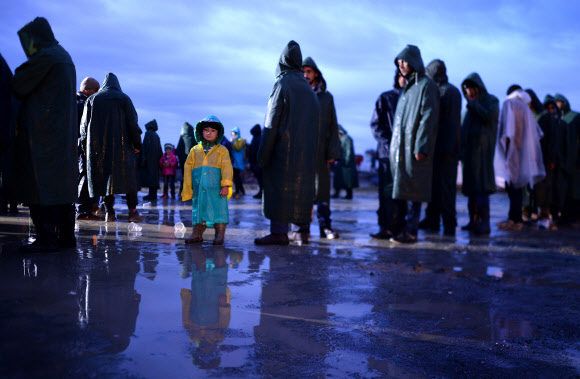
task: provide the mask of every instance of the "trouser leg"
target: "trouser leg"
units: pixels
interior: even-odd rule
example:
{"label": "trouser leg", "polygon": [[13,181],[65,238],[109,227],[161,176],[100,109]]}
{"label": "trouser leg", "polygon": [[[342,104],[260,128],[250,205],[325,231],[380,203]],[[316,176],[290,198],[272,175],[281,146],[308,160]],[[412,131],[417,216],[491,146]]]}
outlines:
{"label": "trouser leg", "polygon": [[[394,201],[394,211],[396,215],[395,221],[395,225],[392,227],[398,232],[402,232],[407,230],[406,227],[407,225],[406,218],[408,210],[408,203],[406,200],[396,199]],[[393,235],[395,232],[393,229]]]}
{"label": "trouser leg", "polygon": [[440,211],[443,219],[443,224],[445,228],[453,228],[457,227],[456,212],[457,164],[456,159],[446,159],[442,164],[440,187],[441,188],[439,196],[441,207]]}
{"label": "trouser leg", "polygon": [[175,194],[175,177],[176,176],[172,175],[170,176],[169,177],[169,185],[171,193],[171,194],[174,198]]}
{"label": "trouser leg", "polygon": [[59,244],[63,247],[73,247],[76,243],[76,238],[74,233],[75,225],[75,210],[74,205],[70,204],[63,205],[57,206],[58,218],[58,223],[57,227],[58,231],[58,236]]}
{"label": "trouser leg", "polygon": [[392,231],[392,226],[394,222],[393,218],[394,202],[392,198],[393,184],[393,180],[390,168],[390,163],[388,158],[381,158],[379,162],[379,208],[377,211],[378,219],[378,223],[381,229]]}
{"label": "trouser leg", "polygon": [[165,175],[163,177],[164,184],[163,189],[163,195],[167,195],[168,194],[169,176]]}
{"label": "trouser leg", "polygon": [[289,230],[289,225],[290,224],[276,221],[271,221],[270,228],[271,233],[274,234],[287,234]]}
{"label": "trouser leg", "polygon": [[508,217],[511,220],[515,222],[522,222],[522,188],[514,188],[510,183],[506,183],[506,190],[508,194],[510,201],[510,205]]}
{"label": "trouser leg", "polygon": [[137,191],[131,191],[126,194],[127,200],[127,205],[129,210],[133,210],[137,207],[138,203],[138,198]]}
{"label": "trouser leg", "polygon": [[[58,240],[57,225],[58,215],[57,206],[52,206],[30,205],[30,214],[36,230],[36,244],[41,245],[48,246],[56,248],[58,245]],[[73,224],[73,232],[74,230],[74,222]]]}
{"label": "trouser leg", "polygon": [[406,217],[406,231],[410,234],[417,235],[419,221],[420,217],[421,209],[421,202],[410,202],[410,207],[408,207],[408,211]]}
{"label": "trouser leg", "polygon": [[110,195],[105,196],[104,201],[107,213],[114,213],[114,207],[115,199],[115,195],[112,194]]}
{"label": "trouser leg", "polygon": [[317,216],[320,228],[330,228],[331,226],[331,211],[329,205],[329,203],[325,202],[317,202]]}

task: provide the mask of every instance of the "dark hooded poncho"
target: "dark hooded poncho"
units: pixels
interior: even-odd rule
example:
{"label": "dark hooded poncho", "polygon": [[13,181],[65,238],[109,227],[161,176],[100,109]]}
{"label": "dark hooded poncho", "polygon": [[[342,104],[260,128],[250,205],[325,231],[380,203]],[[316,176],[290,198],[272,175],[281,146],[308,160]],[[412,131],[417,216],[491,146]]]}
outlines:
{"label": "dark hooded poncho", "polygon": [[446,72],[446,67],[443,61],[436,59],[429,63],[426,69],[426,75],[434,81],[439,89],[440,100],[439,113],[439,119],[437,133],[437,138],[435,148],[435,154],[438,156],[444,155],[449,155],[456,159],[459,159],[461,138],[461,104],[462,100],[460,91],[454,86],[448,82],[448,78]]}
{"label": "dark hooded poncho", "polygon": [[12,97],[10,85],[12,81],[13,75],[8,65],[0,53],[0,154],[2,154],[5,149],[7,149],[11,140],[10,134],[12,114]]}
{"label": "dark hooded poncho", "polygon": [[14,164],[15,199],[28,204],[45,206],[71,204],[76,201],[78,173],[77,152],[78,124],[76,102],[76,74],[75,67],[69,54],[58,44],[46,19],[38,17],[23,27],[18,33],[22,46],[29,60],[16,69],[11,88],[16,98],[22,101],[17,117]]}
{"label": "dark hooded poncho", "polygon": [[259,148],[262,138],[262,130],[260,124],[255,124],[250,131],[252,138],[251,142],[247,150],[248,160],[250,164],[252,170],[257,170],[261,171],[258,165],[257,157]]}
{"label": "dark hooded poncho", "polygon": [[341,153],[340,143],[338,133],[338,126],[336,113],[333,96],[327,89],[326,82],[321,72],[314,61],[310,56],[303,60],[302,66],[308,66],[318,73],[318,83],[314,89],[315,93],[317,94],[320,107],[319,122],[319,134],[317,160],[317,184],[316,201],[329,203],[330,199],[330,188],[331,184],[330,177],[330,170],[327,161],[340,159]]}
{"label": "dark hooded poncho", "polygon": [[175,149],[175,153],[178,159],[180,167],[183,169],[185,162],[190,151],[196,143],[195,139],[194,130],[193,126],[186,122],[185,122],[182,127],[180,138]]}
{"label": "dark hooded poncho", "polygon": [[[408,44],[394,60],[396,66],[399,59],[406,61],[415,71],[408,80],[398,101],[393,128],[393,133],[390,148],[391,171],[393,176],[393,198],[412,201],[427,202],[431,200],[431,193],[434,151],[437,133],[437,128],[439,105],[439,92],[435,83],[425,75],[425,69],[418,47]],[[415,154],[425,154],[426,158],[420,161],[416,161]]]}
{"label": "dark hooded poncho", "polygon": [[264,168],[263,177],[263,212],[265,217],[273,221],[290,223],[307,223],[311,221],[311,213],[315,196],[315,163],[317,157],[319,117],[319,106],[317,97],[303,75],[301,69],[302,57],[299,45],[291,40],[281,54],[276,72],[277,79],[270,96],[262,140],[258,154],[259,165]]}
{"label": "dark hooded poncho", "polygon": [[576,200],[580,199],[580,114],[572,110],[568,101],[567,98],[560,94],[556,94],[553,100],[563,102],[562,113],[562,119],[566,125],[566,145],[565,166],[569,176],[568,193],[571,198]]}
{"label": "dark hooded poncho", "polygon": [[358,172],[356,164],[356,158],[353,141],[344,128],[339,124],[341,151],[341,156],[335,167],[334,173],[335,173],[333,184],[333,187],[337,190],[358,188],[359,186]]}
{"label": "dark hooded poncho", "polygon": [[81,142],[87,157],[87,171],[90,196],[92,197],[126,193],[138,190],[137,175],[137,163],[135,149],[142,150],[141,136],[142,132],[138,124],[138,119],[136,111],[130,98],[122,92],[118,79],[114,74],[108,73],[99,91],[87,100],[81,126]]}
{"label": "dark hooded poncho", "polygon": [[402,90],[399,85],[397,80],[398,72],[396,68],[393,89],[382,93],[377,100],[375,104],[375,108],[370,123],[372,132],[374,137],[377,142],[377,154],[379,159],[389,158],[389,151],[392,134],[392,129],[394,122],[394,116],[399,97]]}
{"label": "dark hooded poncho", "polygon": [[496,191],[494,164],[494,157],[497,134],[499,111],[499,100],[494,96],[488,93],[478,73],[472,73],[466,77],[462,84],[462,88],[469,83],[474,84],[479,90],[479,97],[467,103],[467,111],[464,117],[462,127],[462,144],[463,178],[462,192],[467,196],[481,194],[490,194]]}
{"label": "dark hooded poncho", "polygon": [[140,186],[152,189],[159,189],[159,161],[163,155],[163,151],[161,146],[160,139],[157,133],[158,127],[156,120],[152,120],[145,125],[146,131],[142,145],[142,150],[140,153],[139,163]]}

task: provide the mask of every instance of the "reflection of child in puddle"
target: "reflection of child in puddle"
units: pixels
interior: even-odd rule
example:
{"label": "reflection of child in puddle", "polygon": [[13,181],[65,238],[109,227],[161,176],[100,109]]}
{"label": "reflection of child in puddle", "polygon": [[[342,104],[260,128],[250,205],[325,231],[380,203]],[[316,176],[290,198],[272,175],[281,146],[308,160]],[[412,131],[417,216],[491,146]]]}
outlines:
{"label": "reflection of child in puddle", "polygon": [[181,288],[182,310],[182,318],[184,327],[190,330],[190,338],[198,347],[203,339],[213,345],[217,345],[225,338],[219,330],[229,326],[231,309],[230,304],[230,292],[227,286],[227,273],[228,269],[224,248],[214,248],[205,254],[201,247],[185,254],[184,264],[191,263],[192,276],[191,289]]}

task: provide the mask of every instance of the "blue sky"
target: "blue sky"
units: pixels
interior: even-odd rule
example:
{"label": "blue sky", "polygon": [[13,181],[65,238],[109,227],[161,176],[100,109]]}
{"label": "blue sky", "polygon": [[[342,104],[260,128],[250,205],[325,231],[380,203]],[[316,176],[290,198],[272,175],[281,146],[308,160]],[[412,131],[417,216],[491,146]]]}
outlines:
{"label": "blue sky", "polygon": [[13,70],[26,59],[16,33],[26,23],[38,16],[48,18],[58,41],[70,53],[76,66],[78,84],[85,76],[92,76],[101,82],[109,71],[119,76],[122,90],[131,97],[137,109],[141,126],[154,118],[158,121],[162,143],[177,143],[183,121],[194,123],[212,113],[222,120],[227,132],[237,125],[249,140],[249,129],[256,123],[263,124],[268,98],[275,79],[275,69],[280,53],[289,40],[296,40],[301,46],[303,57],[311,56],[319,66],[335,99],[339,121],[353,137],[357,154],[375,146],[369,124],[375,102],[380,93],[392,88],[395,56],[409,43],[419,46],[425,65],[437,58],[445,61],[451,83],[457,86],[473,70],[480,74],[489,91],[503,101],[507,87],[513,83],[535,90],[541,100],[546,94],[563,93],[569,100],[573,109],[580,110],[580,80],[578,74],[578,60],[580,52],[580,29],[577,25],[580,3],[575,1],[383,1],[193,1],[95,0],[89,1],[22,0],[0,2],[0,52]]}

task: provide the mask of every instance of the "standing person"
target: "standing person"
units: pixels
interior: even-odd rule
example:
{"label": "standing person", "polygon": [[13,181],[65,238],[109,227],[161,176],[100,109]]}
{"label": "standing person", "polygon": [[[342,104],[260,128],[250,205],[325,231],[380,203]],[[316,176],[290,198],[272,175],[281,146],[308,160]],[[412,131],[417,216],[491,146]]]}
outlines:
{"label": "standing person", "polygon": [[258,183],[259,189],[258,193],[253,196],[254,199],[261,199],[263,190],[263,183],[262,170],[258,163],[257,156],[262,137],[262,131],[260,125],[256,124],[251,128],[252,139],[247,152],[251,170],[255,176]]}
{"label": "standing person", "polygon": [[[545,110],[542,103],[532,89],[525,89],[526,93],[530,96],[531,100],[530,107],[536,120],[542,131],[543,137],[540,141],[541,150],[546,173],[546,177],[533,188],[528,185],[523,189],[524,201],[523,214],[525,218],[531,219],[533,214],[538,214],[538,229],[548,229],[551,225],[551,220],[550,213],[552,206],[552,193],[554,174],[556,166],[556,160],[558,149],[557,145],[556,132],[559,122],[549,111]],[[539,213],[536,212],[539,207]]]}
{"label": "standing person", "polygon": [[226,227],[229,221],[227,198],[233,184],[233,170],[227,149],[220,143],[224,134],[224,127],[216,116],[209,116],[197,123],[195,128],[196,138],[199,143],[190,151],[184,169],[184,188],[182,195],[182,201],[192,200],[192,219],[193,229],[192,234],[184,243],[193,244],[203,242],[203,233],[207,226],[215,228],[214,245],[223,245]]}
{"label": "standing person", "polygon": [[13,75],[11,70],[1,54],[0,55],[0,214],[4,214],[8,213],[8,207],[10,204],[10,214],[18,214],[17,204],[12,198],[10,192],[11,180],[13,168],[13,164],[14,116],[14,101],[12,100],[11,83]]}
{"label": "standing person", "polygon": [[463,167],[462,176],[463,180],[462,189],[463,194],[468,197],[469,224],[462,226],[462,230],[468,230],[476,234],[490,234],[489,211],[489,195],[496,191],[494,164],[494,156],[497,134],[497,128],[499,112],[499,100],[488,92],[478,73],[472,73],[466,77],[462,83],[462,90],[467,102],[467,111],[462,122],[462,157]]}
{"label": "standing person", "polygon": [[68,248],[76,246],[76,239],[74,234],[75,212],[74,204],[77,197],[77,185],[78,173],[76,144],[78,123],[75,96],[76,82],[76,70],[71,58],[64,48],[59,45],[47,20],[38,16],[17,32],[28,60],[16,69],[12,82],[12,90],[14,95],[21,103],[17,118],[15,142],[14,175],[17,200],[29,205],[31,217],[36,229],[36,241],[31,244],[21,247],[21,252],[39,252],[56,251],[59,247]]}
{"label": "standing person", "polygon": [[183,182],[184,178],[183,173],[185,162],[190,151],[195,144],[195,135],[194,131],[193,126],[186,122],[185,122],[182,127],[180,136],[175,152],[179,162],[179,166],[181,174],[180,193],[183,189]]}
{"label": "standing person", "polygon": [[140,182],[140,187],[148,187],[148,195],[143,198],[143,200],[157,200],[157,191],[159,188],[159,161],[163,155],[163,151],[161,147],[160,139],[157,133],[158,125],[155,119],[145,124],[146,132],[143,140],[141,153],[138,155]]}
{"label": "standing person", "polygon": [[246,145],[246,141],[241,137],[239,128],[235,127],[231,132],[232,136],[231,140],[232,148],[233,167],[234,173],[234,180],[235,190],[234,197],[239,198],[243,195],[245,195],[245,190],[244,190],[242,177],[241,175],[245,168]]}
{"label": "standing person", "polygon": [[441,218],[443,221],[444,235],[454,236],[457,224],[456,217],[456,203],[457,169],[460,152],[461,132],[461,94],[457,88],[448,82],[445,63],[437,58],[428,64],[425,74],[435,82],[439,90],[440,108],[434,159],[432,191],[432,197],[426,208],[426,218],[419,223],[419,228],[439,231]]}
{"label": "standing person", "polygon": [[527,185],[533,187],[545,177],[545,172],[540,145],[540,139],[544,136],[529,107],[531,100],[530,96],[517,85],[511,85],[507,92],[507,97],[502,106],[498,128],[498,138],[494,160],[494,168],[497,175],[505,180],[505,188],[510,200],[510,207],[507,221],[498,223],[499,229],[520,231],[523,227],[522,210],[522,189]]}
{"label": "standing person", "polygon": [[344,128],[340,125],[338,125],[338,133],[340,141],[341,151],[340,159],[336,163],[334,173],[334,179],[333,186],[335,190],[334,198],[338,198],[341,190],[345,188],[346,192],[344,199],[351,200],[353,199],[353,189],[358,188],[359,184],[358,177],[358,173],[356,163],[356,158],[353,141]]}
{"label": "standing person", "polygon": [[389,155],[389,150],[392,134],[395,112],[400,94],[406,83],[406,79],[401,75],[398,69],[396,69],[393,90],[381,93],[375,104],[375,109],[371,121],[371,127],[373,135],[377,142],[378,172],[379,183],[378,187],[379,195],[379,207],[377,211],[379,228],[379,232],[369,235],[377,239],[389,239],[398,234],[398,231],[393,229],[395,225],[394,220],[394,208],[392,195],[393,191],[393,179],[391,171]]}
{"label": "standing person", "polygon": [[340,143],[338,137],[338,128],[337,119],[333,96],[327,89],[326,82],[321,72],[314,61],[310,56],[303,60],[302,69],[304,76],[314,91],[317,95],[320,107],[319,122],[319,131],[318,150],[316,164],[316,197],[317,215],[321,238],[335,239],[340,236],[333,230],[331,225],[330,194],[331,179],[330,176],[330,165],[336,160],[340,158]]}
{"label": "standing person", "polygon": [[175,156],[173,146],[173,145],[168,143],[164,145],[165,150],[165,154],[160,158],[159,162],[159,166],[161,169],[161,174],[164,180],[163,194],[161,198],[166,200],[168,197],[168,186],[171,190],[171,198],[174,199],[175,197],[175,182],[176,170],[178,163],[177,157]]}
{"label": "standing person", "polygon": [[[396,58],[394,62],[401,74],[407,79],[407,83],[399,99],[395,115],[395,120],[390,148],[391,169],[393,177],[393,196],[397,210],[397,226],[401,232],[393,238],[393,242],[406,243],[415,243],[417,239],[417,233],[420,214],[421,202],[427,202],[431,200],[431,191],[435,143],[437,135],[437,126],[439,106],[439,93],[436,84],[425,75],[425,70],[419,48],[413,45],[407,45]],[[409,210],[408,202],[412,202]]]}
{"label": "standing person", "polygon": [[557,105],[562,114],[562,119],[566,125],[566,147],[565,165],[568,172],[568,181],[563,218],[564,223],[573,223],[579,220],[580,214],[580,113],[572,110],[569,102],[566,97],[560,94],[555,94],[555,100]]}
{"label": "standing person", "polygon": [[78,180],[78,195],[77,220],[90,220],[97,221],[101,219],[94,214],[92,209],[94,201],[89,195],[88,188],[86,161],[86,157],[80,143],[80,134],[82,117],[86,100],[100,89],[100,85],[98,81],[91,77],[87,77],[81,82],[80,89],[76,94],[77,113],[79,126],[78,131],[79,144],[77,149],[78,153],[79,179]]}
{"label": "standing person", "polygon": [[101,89],[87,100],[83,117],[81,133],[81,143],[87,157],[87,167],[90,197],[105,196],[106,216],[106,222],[113,222],[117,220],[114,208],[115,194],[126,194],[129,213],[129,222],[140,222],[144,220],[136,209],[138,202],[137,194],[138,188],[136,155],[142,150],[141,136],[142,132],[139,126],[137,113],[129,96],[122,92],[118,79],[113,73],[109,73],[103,81]]}
{"label": "standing person", "polygon": [[[256,245],[288,245],[288,222],[307,227],[311,221],[312,208],[315,197],[315,168],[313,164],[317,156],[319,117],[319,106],[316,94],[312,90],[302,73],[302,57],[300,46],[294,41],[290,41],[281,54],[276,72],[277,79],[269,99],[264,132],[258,155],[259,164],[264,170],[264,182],[263,213],[271,222],[269,235],[254,240]],[[301,233],[302,243],[308,242],[308,233]]]}

